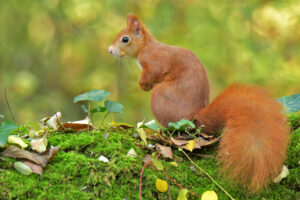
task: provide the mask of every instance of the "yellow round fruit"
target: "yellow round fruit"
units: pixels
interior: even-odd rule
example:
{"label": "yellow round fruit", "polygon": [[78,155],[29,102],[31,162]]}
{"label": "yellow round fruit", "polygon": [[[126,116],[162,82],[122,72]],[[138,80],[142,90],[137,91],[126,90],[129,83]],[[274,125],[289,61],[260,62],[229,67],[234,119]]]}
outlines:
{"label": "yellow round fruit", "polygon": [[202,200],[218,200],[218,196],[217,196],[216,192],[212,191],[206,191],[202,194],[201,199]]}

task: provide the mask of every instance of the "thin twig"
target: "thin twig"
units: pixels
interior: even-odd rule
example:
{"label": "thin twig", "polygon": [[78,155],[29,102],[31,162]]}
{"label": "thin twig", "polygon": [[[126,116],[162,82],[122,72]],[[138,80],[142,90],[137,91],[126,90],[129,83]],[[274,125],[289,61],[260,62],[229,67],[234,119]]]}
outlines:
{"label": "thin twig", "polygon": [[90,122],[90,101],[88,104],[88,127],[87,131],[89,132]]}
{"label": "thin twig", "polygon": [[63,126],[58,119],[57,113],[55,113],[56,117],[56,121],[60,127],[62,129],[63,133],[67,133],[66,132]]}
{"label": "thin twig", "polygon": [[101,122],[102,127],[103,125],[103,123],[106,118],[109,114],[109,112],[107,112],[103,118]]}
{"label": "thin twig", "polygon": [[142,200],[142,178],[144,170],[148,164],[149,165],[152,161],[153,160],[149,160],[143,165],[142,170],[140,176],[139,191],[139,199]]}
{"label": "thin twig", "polygon": [[188,158],[193,165],[197,167],[200,171],[208,176],[221,190],[232,200],[234,200],[234,198],[221,186],[206,172],[194,162],[193,161],[182,149],[183,154]]}
{"label": "thin twig", "polygon": [[5,99],[9,110],[12,118],[15,123],[16,123],[16,121],[13,114],[8,100],[7,95],[7,88],[5,88]]}

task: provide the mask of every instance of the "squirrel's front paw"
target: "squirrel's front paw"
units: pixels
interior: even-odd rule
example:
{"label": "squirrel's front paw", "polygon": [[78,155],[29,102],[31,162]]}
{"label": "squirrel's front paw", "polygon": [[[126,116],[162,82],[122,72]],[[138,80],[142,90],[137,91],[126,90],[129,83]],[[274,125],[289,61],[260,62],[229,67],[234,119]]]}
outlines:
{"label": "squirrel's front paw", "polygon": [[139,81],[139,84],[142,90],[147,91],[151,90],[153,88],[153,84],[145,82],[143,82]]}

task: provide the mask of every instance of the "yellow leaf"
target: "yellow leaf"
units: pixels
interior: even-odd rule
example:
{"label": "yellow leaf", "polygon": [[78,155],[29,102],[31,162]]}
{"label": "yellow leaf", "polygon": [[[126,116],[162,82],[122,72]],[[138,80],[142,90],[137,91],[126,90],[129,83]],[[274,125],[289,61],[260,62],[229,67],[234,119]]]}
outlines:
{"label": "yellow leaf", "polygon": [[205,191],[202,195],[201,200],[218,200],[218,196],[217,196],[216,192],[212,191]]}
{"label": "yellow leaf", "polygon": [[42,138],[33,139],[31,142],[31,148],[39,153],[42,153],[46,151],[47,147],[48,141],[46,137],[42,137]]}
{"label": "yellow leaf", "polygon": [[12,135],[8,137],[8,142],[10,143],[19,145],[22,149],[27,148],[28,146],[20,137],[13,135]]}
{"label": "yellow leaf", "polygon": [[181,190],[180,191],[180,192],[177,198],[177,200],[187,200],[187,194],[188,190],[187,189],[183,189]]}
{"label": "yellow leaf", "polygon": [[166,181],[158,178],[156,180],[156,189],[161,192],[166,192],[168,189],[168,185]]}
{"label": "yellow leaf", "polygon": [[147,137],[146,132],[144,128],[138,128],[137,130],[141,139],[143,140],[146,145],[147,143]]}
{"label": "yellow leaf", "polygon": [[187,149],[191,152],[192,152],[194,148],[196,143],[196,139],[192,140],[190,140],[189,139],[188,144],[186,144],[186,147],[185,145],[186,149]]}
{"label": "yellow leaf", "polygon": [[108,124],[108,125],[112,127],[121,127],[125,129],[132,128],[133,128],[133,126],[129,124],[122,122],[117,122],[113,121]]}

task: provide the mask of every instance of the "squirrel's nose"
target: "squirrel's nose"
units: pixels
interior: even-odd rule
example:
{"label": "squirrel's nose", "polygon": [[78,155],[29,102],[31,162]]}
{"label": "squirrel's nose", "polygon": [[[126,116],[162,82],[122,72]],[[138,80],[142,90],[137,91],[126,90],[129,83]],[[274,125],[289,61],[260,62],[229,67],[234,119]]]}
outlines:
{"label": "squirrel's nose", "polygon": [[111,44],[108,49],[108,52],[111,54],[113,54],[113,46]]}

